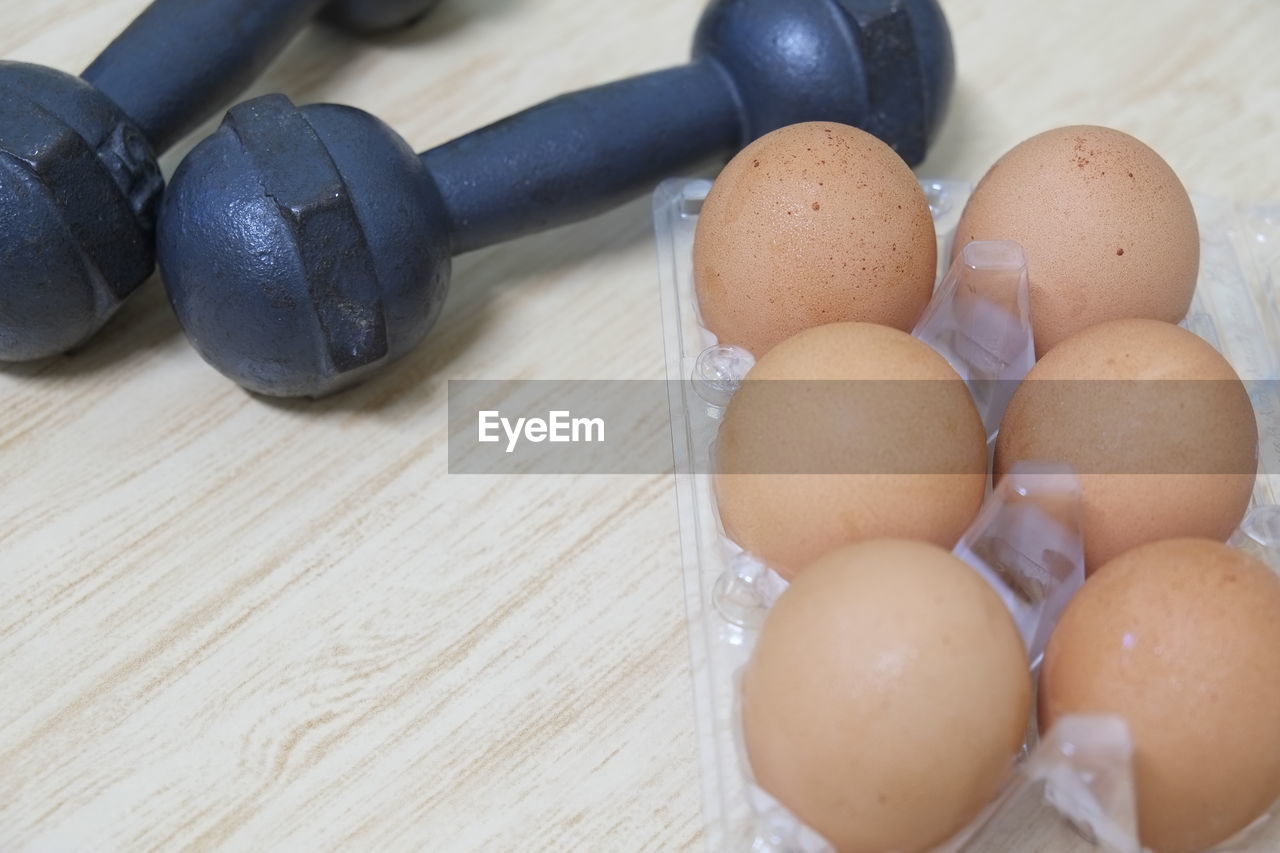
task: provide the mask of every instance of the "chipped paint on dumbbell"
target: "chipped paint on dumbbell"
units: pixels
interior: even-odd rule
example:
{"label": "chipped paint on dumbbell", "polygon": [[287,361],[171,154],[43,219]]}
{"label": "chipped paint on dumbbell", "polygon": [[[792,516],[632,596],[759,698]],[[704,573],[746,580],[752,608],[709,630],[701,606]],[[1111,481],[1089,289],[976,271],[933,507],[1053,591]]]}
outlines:
{"label": "chipped paint on dumbbell", "polygon": [[34,64],[0,61],[0,269],[0,361],[28,360],[58,354],[78,345],[98,330],[154,269],[155,218],[164,184],[155,157],[246,87],[310,17],[319,13],[342,26],[363,31],[406,22],[424,13],[437,0],[268,0],[156,0],[78,77]]}

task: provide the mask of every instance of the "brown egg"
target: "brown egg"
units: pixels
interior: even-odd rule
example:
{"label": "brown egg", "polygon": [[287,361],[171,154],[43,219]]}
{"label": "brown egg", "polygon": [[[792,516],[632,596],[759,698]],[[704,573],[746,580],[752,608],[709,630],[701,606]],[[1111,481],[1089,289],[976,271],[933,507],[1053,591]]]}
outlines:
{"label": "brown egg", "polygon": [[1031,680],[1022,641],[1005,607],[983,579],[956,557],[933,545],[901,540],[876,540],[842,548],[808,567],[770,610],[742,682],[742,726],[749,762],[757,783],[843,853],[917,853],[931,848],[963,829],[995,795],[1012,768],[1025,734],[1031,701]]}
{"label": "brown egg", "polygon": [[765,135],[742,150],[722,171],[702,207],[694,242],[694,273],[701,319],[723,344],[739,345],[759,356],[784,339],[808,327],[839,321],[868,321],[910,330],[931,297],[936,267],[936,235],[927,202],[911,170],[891,148],[868,133],[846,125],[816,122],[789,126]]}
{"label": "brown egg", "polygon": [[1026,250],[1031,291],[1031,310],[1037,353],[1042,355],[1071,334],[1102,321],[1123,318],[1146,318],[1177,322],[1187,314],[1199,268],[1199,238],[1195,215],[1186,191],[1168,164],[1154,151],[1128,134],[1102,127],[1071,126],[1045,132],[1016,145],[992,166],[971,196],[955,232],[953,257],[971,240],[1015,240]]}
{"label": "brown egg", "polygon": [[714,487],[721,521],[728,536],[786,577],[838,546],[866,539],[888,537],[922,539],[950,549],[978,513],[987,481],[985,431],[965,384],[945,360],[925,344],[903,332],[875,324],[839,323],[809,329],[772,348],[752,369],[728,406],[716,442]]}
{"label": "brown egg", "polygon": [[1014,394],[1002,422],[996,444],[994,473],[998,480],[1019,460],[1066,461],[1081,475],[1086,568],[1089,572],[1133,546],[1180,535],[1226,540],[1239,524],[1248,506],[1257,466],[1257,422],[1246,390],[1226,360],[1205,341],[1178,326],[1151,320],[1119,320],[1092,326],[1058,345],[1036,364]]}
{"label": "brown egg", "polygon": [[1207,540],[1173,539],[1141,546],[1104,565],[1086,584],[1067,607],[1046,648],[1038,705],[1042,730],[1067,713],[1112,713],[1126,718],[1134,744],[1140,841],[1158,853],[1194,853],[1225,840],[1261,816],[1280,795],[1280,578],[1243,552]]}

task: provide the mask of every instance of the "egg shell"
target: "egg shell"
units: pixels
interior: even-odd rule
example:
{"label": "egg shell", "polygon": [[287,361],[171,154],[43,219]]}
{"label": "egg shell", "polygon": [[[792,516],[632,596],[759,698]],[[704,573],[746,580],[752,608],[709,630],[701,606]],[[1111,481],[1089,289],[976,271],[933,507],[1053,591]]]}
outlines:
{"label": "egg shell", "polygon": [[839,549],[805,569],[769,612],[742,681],[742,727],[748,759],[757,783],[843,853],[916,853],[932,848],[965,827],[995,795],[1010,772],[1025,735],[1031,700],[1031,679],[1021,638],[1002,602],[985,582],[959,559],[934,545],[904,540],[876,540]]}
{"label": "egg shell", "polygon": [[945,360],[925,344],[903,332],[875,324],[839,323],[807,329],[772,349],[752,368],[729,404],[716,440],[714,489],[725,534],[787,578],[822,555],[847,543],[882,537],[922,539],[950,549],[978,513],[987,481],[985,430],[965,384]]}
{"label": "egg shell", "polygon": [[1177,322],[1187,315],[1199,270],[1199,235],[1194,211],[1187,192],[1174,172],[1155,151],[1128,134],[1104,127],[1072,125],[1042,133],[1015,146],[993,165],[971,195],[956,229],[953,256],[972,240],[1014,240],[1025,249],[1031,293],[1031,312],[1037,352],[1041,355],[1072,334],[1096,323],[1119,318],[1146,318]]}
{"label": "egg shell", "polygon": [[1194,853],[1224,841],[1263,814],[1280,795],[1280,578],[1247,554],[1209,540],[1173,539],[1139,546],[1101,567],[1069,604],[1045,649],[1038,708],[1043,731],[1066,713],[1114,713],[1126,718],[1135,746],[1136,791],[1141,842],[1159,853]]}
{"label": "egg shell", "polygon": [[721,172],[702,207],[695,233],[693,272],[702,321],[725,344],[739,345],[760,357],[777,343],[808,327],[840,321],[870,321],[909,331],[930,299],[936,271],[936,236],[927,201],[909,166],[889,147],[874,136],[847,125],[817,122],[789,126],[769,133],[747,146]]}
{"label": "egg shell", "polygon": [[1091,571],[1127,550],[1144,543],[1177,536],[1203,537],[1224,541],[1236,529],[1248,507],[1256,475],[1258,438],[1256,418],[1246,389],[1227,361],[1205,341],[1178,326],[1151,320],[1118,320],[1092,326],[1056,346],[1034,366],[1013,396],[1002,422],[996,444],[994,473],[997,480],[1020,460],[1069,462],[1080,476],[1082,489],[1082,527],[1087,571]]}

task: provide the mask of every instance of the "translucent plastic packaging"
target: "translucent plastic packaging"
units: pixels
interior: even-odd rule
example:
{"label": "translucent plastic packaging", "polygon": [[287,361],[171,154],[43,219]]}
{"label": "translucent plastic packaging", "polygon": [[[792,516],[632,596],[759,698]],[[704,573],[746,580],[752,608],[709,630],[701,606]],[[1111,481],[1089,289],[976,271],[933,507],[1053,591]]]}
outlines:
{"label": "translucent plastic packaging", "polygon": [[[671,180],[657,188],[654,203],[680,523],[681,546],[700,746],[707,845],[713,851],[826,853],[830,847],[751,782],[736,719],[738,672],[746,662],[765,614],[786,582],[722,535],[709,476],[712,447],[725,405],[753,362],[749,352],[721,345],[700,323],[692,274],[692,245],[697,218],[711,182]],[[1280,569],[1280,362],[1270,341],[1280,339],[1280,313],[1275,286],[1280,279],[1280,204],[1245,208],[1218,199],[1194,197],[1202,243],[1198,290],[1184,325],[1219,348],[1248,385],[1259,421],[1260,468],[1251,511],[1230,542]],[[1138,853],[1130,744],[1123,719],[1081,716],[1064,719],[1041,740],[1031,731],[1024,758],[1000,798],[936,853],[1039,850]],[[1024,257],[1016,243],[971,243],[948,271],[952,235],[971,188],[960,181],[922,181],[935,221],[939,244],[939,285],[914,334],[945,355],[972,389],[991,438],[1012,389],[1033,363]],[[1078,481],[1067,467],[1027,466],[1005,478],[954,551],[995,587],[1014,616],[1035,664],[1062,607],[1084,580],[1078,526]],[[1251,853],[1280,850],[1280,820],[1265,818],[1218,849]]]}

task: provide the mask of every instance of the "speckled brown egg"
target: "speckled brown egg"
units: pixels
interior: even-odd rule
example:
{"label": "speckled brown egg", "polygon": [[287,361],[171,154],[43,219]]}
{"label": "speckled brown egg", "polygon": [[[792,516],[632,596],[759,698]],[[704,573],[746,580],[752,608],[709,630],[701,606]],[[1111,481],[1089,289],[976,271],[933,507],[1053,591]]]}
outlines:
{"label": "speckled brown egg", "polygon": [[1225,840],[1261,816],[1280,795],[1280,579],[1255,559],[1217,542],[1178,538],[1141,546],[1104,565],[1086,584],[1067,607],[1046,648],[1038,707],[1043,729],[1068,713],[1112,713],[1126,718],[1133,739],[1139,828],[1141,843],[1159,853],[1195,853]]}
{"label": "speckled brown egg", "polygon": [[1176,536],[1196,536],[1224,541],[1239,524],[1249,504],[1257,467],[1257,423],[1246,389],[1225,359],[1201,338],[1179,327],[1153,320],[1118,320],[1092,326],[1060,343],[1036,364],[1014,394],[1004,416],[996,442],[995,477],[1002,477],[1015,463],[1025,460],[1069,462],[1081,477],[1083,509],[1082,520],[1086,566],[1089,572],[1121,553],[1140,544]]}
{"label": "speckled brown egg", "polygon": [[769,612],[742,681],[742,724],[747,757],[757,783],[842,853],[922,853],[959,832],[996,794],[1012,769],[1025,733],[1030,710],[1031,679],[1021,638],[1002,602],[981,577],[955,556],[931,544],[879,539],[837,550],[805,569]]}
{"label": "speckled brown egg", "polygon": [[926,344],[897,329],[866,323],[838,323],[807,329],[773,348],[755,365],[729,403],[716,440],[714,488],[720,517],[727,536],[786,577],[838,546],[871,538],[891,537],[925,540],[950,549],[977,514],[987,481],[985,429],[965,385],[949,364]]}
{"label": "speckled brown egg", "polygon": [[759,357],[782,340],[808,327],[840,321],[867,321],[907,330],[914,326],[931,296],[936,266],[936,236],[928,205],[912,170],[886,144],[864,131],[841,124],[817,122],[789,126],[768,134],[747,146],[721,172],[702,207],[694,242],[694,273],[701,320],[723,343],[742,346]]}
{"label": "speckled brown egg", "polygon": [[1177,322],[1187,314],[1200,266],[1197,221],[1188,194],[1172,169],[1156,152],[1132,136],[1102,126],[1071,126],[1045,132],[1020,143],[995,162],[974,191],[956,228],[953,257],[971,240],[1015,240],[1025,248],[1031,292],[1031,310],[1037,353],[1041,355],[1075,332],[1102,321],[1124,318],[1145,318]]}

